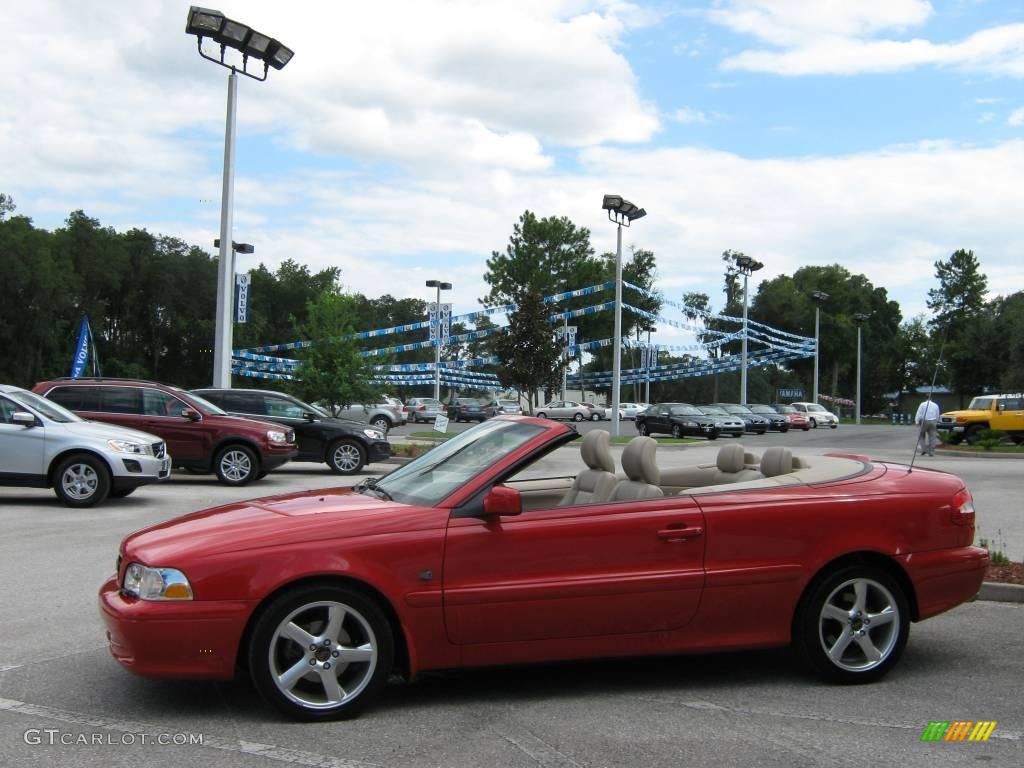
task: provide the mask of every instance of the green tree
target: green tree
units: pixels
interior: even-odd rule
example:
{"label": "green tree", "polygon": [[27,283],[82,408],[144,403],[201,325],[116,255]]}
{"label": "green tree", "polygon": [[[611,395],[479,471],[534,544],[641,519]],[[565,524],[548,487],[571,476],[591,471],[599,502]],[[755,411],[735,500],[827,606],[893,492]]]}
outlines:
{"label": "green tree", "polygon": [[373,368],[372,358],[363,357],[355,340],[344,337],[353,332],[352,322],[357,315],[357,299],[336,289],[325,291],[307,304],[306,321],[298,326],[303,338],[313,342],[312,346],[298,350],[299,363],[295,374],[298,379],[292,387],[298,397],[307,401],[326,403],[335,415],[343,408],[355,404],[373,401],[378,388],[372,384]]}
{"label": "green tree", "polygon": [[551,385],[558,378],[561,368],[561,347],[555,339],[548,319],[549,308],[539,291],[526,291],[516,301],[517,309],[508,315],[509,324],[504,333],[497,335],[492,347],[503,362],[497,373],[502,386],[515,388],[528,396],[531,415],[536,404],[536,392],[538,388]]}
{"label": "green tree", "polygon": [[4,193],[0,192],[0,222],[5,218],[7,214],[12,213],[16,208],[13,198]]}
{"label": "green tree", "polygon": [[940,340],[950,384],[959,395],[961,408],[967,396],[980,392],[987,386],[994,386],[998,381],[999,357],[989,358],[978,353],[977,340],[986,340],[990,317],[985,316],[985,294],[987,290],[987,278],[980,270],[980,265],[973,251],[961,249],[954,252],[947,260],[934,262],[939,287],[929,290],[927,304],[934,314],[930,325]]}

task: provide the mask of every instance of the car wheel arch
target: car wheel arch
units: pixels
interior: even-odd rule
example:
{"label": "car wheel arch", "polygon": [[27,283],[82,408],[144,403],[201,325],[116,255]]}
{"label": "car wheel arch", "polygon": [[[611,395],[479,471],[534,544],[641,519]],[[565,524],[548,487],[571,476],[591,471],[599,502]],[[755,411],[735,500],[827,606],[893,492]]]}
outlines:
{"label": "car wheel arch", "polygon": [[908,573],[889,555],[875,551],[866,550],[844,554],[822,564],[804,585],[791,617],[791,639],[795,639],[800,616],[810,598],[819,584],[841,569],[856,565],[879,567],[894,579],[903,591],[909,610],[911,622],[919,621],[920,617],[916,592]]}
{"label": "car wheel arch", "polygon": [[92,449],[81,447],[65,449],[51,459],[47,469],[46,475],[48,487],[53,487],[56,482],[55,472],[58,466],[67,458],[73,455],[88,455],[101,461],[107,469],[107,470],[113,478],[113,470],[108,460],[101,454]]}
{"label": "car wheel arch", "polygon": [[261,448],[257,443],[250,438],[238,435],[232,435],[222,438],[211,446],[207,466],[212,470],[214,466],[214,458],[226,447],[236,445],[243,446],[255,452],[258,460],[262,463],[265,452]]}
{"label": "car wheel arch", "polygon": [[382,592],[367,581],[346,574],[321,574],[301,577],[280,584],[261,598],[249,617],[241,635],[236,655],[236,665],[245,668],[254,629],[262,614],[282,595],[290,591],[313,587],[342,587],[357,591],[370,600],[382,611],[390,626],[395,643],[393,668],[392,672],[407,679],[411,678],[417,669],[415,652],[410,644],[403,624],[391,600]]}

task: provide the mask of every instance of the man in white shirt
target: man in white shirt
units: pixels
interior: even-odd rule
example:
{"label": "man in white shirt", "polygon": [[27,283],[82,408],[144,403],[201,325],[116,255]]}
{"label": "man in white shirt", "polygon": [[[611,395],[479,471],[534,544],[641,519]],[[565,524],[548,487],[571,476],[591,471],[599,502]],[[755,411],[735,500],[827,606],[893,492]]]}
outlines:
{"label": "man in white shirt", "polygon": [[922,455],[934,456],[934,452],[937,441],[937,425],[940,415],[940,408],[932,399],[932,395],[928,394],[927,398],[919,405],[914,423],[920,425],[919,441],[923,441]]}

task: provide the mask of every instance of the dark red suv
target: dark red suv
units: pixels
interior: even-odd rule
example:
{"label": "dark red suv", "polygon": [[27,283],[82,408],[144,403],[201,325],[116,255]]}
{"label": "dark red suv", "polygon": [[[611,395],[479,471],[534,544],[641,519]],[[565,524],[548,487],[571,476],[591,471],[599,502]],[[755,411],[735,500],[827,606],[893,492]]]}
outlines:
{"label": "dark red suv", "polygon": [[222,483],[229,485],[242,485],[261,478],[296,455],[297,451],[294,430],[279,424],[232,416],[202,398],[176,387],[143,380],[97,378],[63,379],[39,382],[32,390],[87,419],[116,424],[148,432],[163,438],[175,466],[197,473],[215,472]]}

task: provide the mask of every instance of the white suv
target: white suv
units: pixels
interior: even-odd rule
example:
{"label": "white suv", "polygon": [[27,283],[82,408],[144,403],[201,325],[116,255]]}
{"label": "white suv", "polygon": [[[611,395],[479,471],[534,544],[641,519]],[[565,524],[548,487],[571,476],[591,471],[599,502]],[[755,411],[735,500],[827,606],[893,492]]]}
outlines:
{"label": "white suv", "polygon": [[108,498],[121,498],[131,494],[138,486],[163,480],[169,477],[171,462],[163,439],[144,432],[104,423],[86,421],[63,407],[34,393],[9,385],[0,385],[0,485],[43,488],[52,487],[60,500],[70,507],[91,507]]}
{"label": "white suv", "polygon": [[833,429],[837,428],[839,423],[839,418],[819,404],[807,402],[795,402],[790,404],[795,409],[800,412],[805,414],[811,422],[811,426],[815,428],[819,426],[828,426]]}

